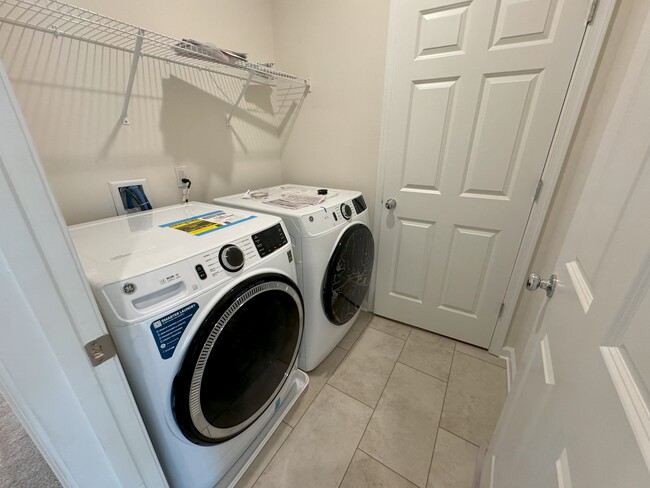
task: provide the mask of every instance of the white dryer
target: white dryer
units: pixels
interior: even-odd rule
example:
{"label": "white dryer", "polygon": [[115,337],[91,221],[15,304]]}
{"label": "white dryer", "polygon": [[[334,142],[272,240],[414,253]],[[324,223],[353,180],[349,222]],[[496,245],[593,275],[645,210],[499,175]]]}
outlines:
{"label": "white dryer", "polygon": [[189,203],[70,227],[70,233],[111,334],[156,451],[172,487],[202,488],[234,485],[309,382],[306,374],[297,369],[296,360],[303,333],[303,304],[297,284],[291,248],[283,222],[277,217],[195,203]]}
{"label": "white dryer", "polygon": [[374,240],[368,226],[369,220],[366,204],[361,192],[293,185],[284,185],[215,199],[215,203],[232,207],[267,213],[282,217],[291,237],[295,256],[299,284],[305,303],[305,332],[299,358],[299,367],[306,372],[314,369],[337,345],[355,321],[370,284],[374,257]]}

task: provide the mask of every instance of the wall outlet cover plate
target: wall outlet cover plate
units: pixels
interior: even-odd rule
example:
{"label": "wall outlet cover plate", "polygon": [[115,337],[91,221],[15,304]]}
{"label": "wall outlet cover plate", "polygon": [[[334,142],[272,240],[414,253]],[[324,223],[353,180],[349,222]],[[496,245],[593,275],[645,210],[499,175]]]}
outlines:
{"label": "wall outlet cover plate", "polygon": [[146,178],[135,179],[116,181],[109,181],[108,184],[117,215],[124,215],[130,212],[125,209],[119,189],[123,187],[132,186],[141,186],[148,198],[150,198],[150,190]]}

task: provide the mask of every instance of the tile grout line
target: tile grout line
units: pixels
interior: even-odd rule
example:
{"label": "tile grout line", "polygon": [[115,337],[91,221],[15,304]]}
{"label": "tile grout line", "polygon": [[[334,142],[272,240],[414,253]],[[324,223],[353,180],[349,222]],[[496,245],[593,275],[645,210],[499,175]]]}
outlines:
{"label": "tile grout line", "polygon": [[[293,433],[295,429],[302,420],[307,412],[311,407],[314,401],[322,391],[326,385],[331,386],[328,382],[329,382],[329,378],[321,387],[312,401],[307,407],[303,413],[300,417],[296,422],[295,426],[289,425],[283,418],[282,422],[290,428],[291,430],[287,436],[282,442],[274,454],[269,460],[259,475],[252,481],[251,488],[254,488],[254,486],[270,465],[277,455],[282,447]],[[343,357],[330,376],[330,379],[343,362],[352,348],[351,346],[350,350],[346,350],[342,348],[339,348],[346,352]],[[363,330],[357,339],[358,340],[363,332]],[[367,406],[365,403],[361,402],[362,404]],[[341,391],[334,387],[337,391]],[[357,342],[355,341],[352,346]],[[344,392],[340,392],[344,394]],[[365,332],[365,326],[364,329]],[[373,411],[374,414],[374,408]]]}
{"label": "tile grout line", "polygon": [[[446,431],[467,442],[479,448],[481,448],[482,447],[478,445],[455,432],[451,431],[453,430],[442,428]],[[480,358],[474,358],[473,356],[466,354],[461,351],[456,351],[455,349],[454,354],[454,359],[456,352],[472,358],[477,359],[482,361]],[[483,361],[484,362],[488,364],[493,364],[486,361]],[[453,365],[453,358],[452,360],[452,367]],[[443,411],[444,409],[444,402],[443,404]],[[446,392],[445,394],[445,400],[446,398]],[[494,365],[492,366],[499,367],[495,365]],[[450,370],[450,375],[451,373],[451,368]]]}
{"label": "tile grout line", "polygon": [[359,403],[371,409],[374,414],[375,407],[369,405],[363,401],[358,399],[354,397],[348,393],[342,390],[341,390],[335,386],[328,383],[326,383],[326,385],[332,388],[345,395]]}
{"label": "tile grout line", "polygon": [[378,459],[377,459],[371,454],[365,451],[361,448],[356,449],[365,454],[378,463],[410,484],[417,487],[418,485],[409,480],[399,473],[393,469],[388,466]]}
{"label": "tile grout line", "polygon": [[463,438],[457,434],[456,434],[448,429],[447,429],[440,427],[440,430],[443,430],[451,435],[452,435],[466,442],[479,449],[482,447],[468,440]]}
{"label": "tile grout line", "polygon": [[[351,352],[354,347],[360,339],[361,337],[369,326],[370,322],[376,317],[372,312],[367,312],[372,316],[367,321],[363,327],[361,331],[357,337],[350,346],[350,348],[346,350],[348,352],[347,353]],[[342,349],[346,349],[340,346],[340,343],[343,339],[340,340],[336,347],[341,347]],[[353,327],[357,324],[356,323],[352,326]],[[350,332],[349,330],[348,333]]]}
{"label": "tile grout line", "polygon": [[439,440],[439,430],[443,428],[440,426],[445,405],[447,392],[449,385],[449,380],[453,366],[456,350],[458,342],[454,340],[454,349],[452,353],[452,360],[449,369],[448,381],[445,384],[445,391],[444,395],[439,419],[436,432],[436,439],[434,443],[434,446],[429,464],[427,473],[427,477],[425,487],[428,487],[431,473],[431,469],[435,452],[436,447]]}
{"label": "tile grout line", "polygon": [[477,444],[454,432],[449,429],[438,427],[453,435],[472,445],[476,447],[481,448],[481,446],[477,445]]}
{"label": "tile grout line", "polygon": [[377,327],[372,327],[369,322],[369,324],[365,327],[370,327],[377,331],[381,332],[393,337],[406,341],[410,335],[411,331],[414,327],[406,324],[401,324],[400,322],[400,325],[404,325],[404,326],[409,328],[408,332],[404,338],[401,337],[381,329],[375,328]]}
{"label": "tile grout line", "polygon": [[486,363],[502,369],[506,369],[506,367],[505,366],[501,366],[492,362],[486,360],[467,353],[459,350],[458,351],[454,351],[457,352],[466,356],[482,361]]}
{"label": "tile grout line", "polygon": [[[358,442],[347,466],[343,476],[337,486],[340,487],[344,480],[349,470],[355,454],[358,449],[359,451],[359,445],[364,435],[371,420],[375,410],[371,409],[373,410],[370,416],[362,434],[360,437]],[[351,395],[350,398],[352,398]]]}
{"label": "tile grout line", "polygon": [[[372,319],[369,320],[363,328],[357,337],[350,346],[351,347],[347,350],[343,347],[340,346],[340,342],[346,337],[344,336],[335,347],[339,347],[344,350],[346,350],[346,354],[352,351],[352,350],[361,337],[365,331],[369,326],[369,324]],[[348,332],[349,333],[353,326],[357,324],[353,324],[353,325]],[[344,358],[342,359],[345,359],[345,355]]]}
{"label": "tile grout line", "polygon": [[[326,383],[326,384],[347,395],[361,403],[373,409],[373,413],[376,405],[374,407],[364,402],[341,390],[329,382],[336,373],[339,367],[341,367],[348,355],[352,350],[351,348],[341,361]],[[399,362],[399,357],[401,354],[406,343],[406,339],[402,339],[398,337],[392,335],[378,329],[372,328],[376,332],[378,332],[392,338],[397,339],[403,342],[403,343],[397,356],[397,359],[389,376],[389,380],[397,362]],[[357,340],[361,339],[361,335],[370,327],[367,325],[363,332]],[[381,393],[379,399],[384,392],[387,383],[386,383]]]}
{"label": "tile grout line", "polygon": [[[292,426],[286,422],[283,418],[283,422],[287,423],[292,429],[295,428],[302,419],[309,408],[320,393],[326,385],[328,385],[329,380],[334,374],[338,368],[345,359],[349,351],[345,351],[343,348],[339,348],[345,352],[344,356],[341,359],[332,373],[327,379],[327,380],[320,388],[316,393],[316,394],[305,410],[300,417],[299,417],[294,426]],[[290,410],[285,416],[285,418],[292,411]],[[332,349],[332,353],[337,348],[339,347],[337,345],[333,351]],[[325,360],[322,361],[324,362],[330,356],[328,355]],[[308,371],[304,373],[308,375],[309,377],[309,375]],[[312,370],[313,372],[318,366]],[[309,388],[309,385],[306,387]],[[310,376],[310,380],[311,382],[311,378]],[[330,355],[332,354],[331,352]]]}
{"label": "tile grout line", "polygon": [[[370,423],[378,405],[380,400],[383,395],[393,373],[398,361],[396,360],[385,384],[380,394],[375,407],[371,407],[373,411],[364,429],[363,433],[360,437],[355,450],[361,450],[359,446],[367,430],[367,428]],[[338,485],[339,488],[348,472],[354,457],[354,453],[349,462],[343,477]],[[397,355],[398,359],[406,343],[405,339],[404,342],[400,349],[400,351]],[[365,405],[367,405],[363,402],[360,402]],[[349,395],[351,398],[354,398]],[[380,462],[380,464],[384,464]],[[410,335],[410,330],[409,333]],[[361,451],[364,452],[366,451]]]}
{"label": "tile grout line", "polygon": [[[251,484],[250,483],[251,488],[254,488],[257,483],[261,477],[266,471],[281,449],[291,435],[292,435],[295,428],[285,423],[291,430],[289,433],[281,443],[276,451],[264,467],[264,468]],[[258,455],[262,452],[260,451]],[[253,465],[251,464],[249,468]],[[244,474],[247,472],[245,470]],[[284,423],[284,420],[281,421]],[[277,427],[276,430],[277,432]],[[267,443],[268,445],[268,440]],[[266,443],[265,446],[266,448]]]}
{"label": "tile grout line", "polygon": [[[285,424],[290,430],[289,434],[285,438],[280,444],[277,449],[275,453],[271,457],[260,473],[250,484],[251,488],[255,487],[254,486],[270,465],[288,439],[293,433],[294,429],[296,428],[307,412],[312,406],[313,402],[323,389],[327,385],[332,386],[329,383],[329,378],[321,387],[312,401],[307,407],[303,413],[300,417],[296,422],[294,426],[289,425],[284,419],[280,422]],[[349,350],[345,350],[344,348],[339,348],[346,352],[343,357],[330,376],[330,379],[338,369],[368,326],[370,321],[368,321],[359,335],[351,345]],[[333,387],[338,391],[354,399],[354,398],[342,391],[337,388]],[[362,402],[359,402],[371,408],[373,408]],[[340,346],[337,345],[335,348]],[[373,412],[374,414],[374,407]],[[365,428],[364,431],[365,434]]]}
{"label": "tile grout line", "polygon": [[[400,362],[399,357],[397,362],[398,362],[403,365],[411,368],[428,376],[437,380],[442,381],[446,383],[448,382],[448,376],[447,375],[447,379],[440,378],[428,372],[422,370],[417,367],[401,361]],[[453,351],[452,353],[452,363],[453,361]]]}

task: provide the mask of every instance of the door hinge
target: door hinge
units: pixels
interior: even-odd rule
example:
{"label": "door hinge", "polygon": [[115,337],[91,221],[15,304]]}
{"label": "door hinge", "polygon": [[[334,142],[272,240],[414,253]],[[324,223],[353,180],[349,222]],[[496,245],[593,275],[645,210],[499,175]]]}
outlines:
{"label": "door hinge", "polygon": [[503,301],[498,312],[498,317],[496,318],[500,318],[502,315],[505,307],[505,303]]}
{"label": "door hinge", "polygon": [[537,184],[533,199],[533,202],[536,202],[538,199],[542,189],[543,185],[543,181],[540,179]]}
{"label": "door hinge", "polygon": [[588,15],[587,20],[587,25],[591,24],[595,16],[595,15],[599,1],[600,0],[592,0],[592,1]]}
{"label": "door hinge", "polygon": [[110,335],[106,334],[87,343],[84,347],[90,360],[92,365],[95,367],[105,362],[116,355],[116,350],[115,345]]}

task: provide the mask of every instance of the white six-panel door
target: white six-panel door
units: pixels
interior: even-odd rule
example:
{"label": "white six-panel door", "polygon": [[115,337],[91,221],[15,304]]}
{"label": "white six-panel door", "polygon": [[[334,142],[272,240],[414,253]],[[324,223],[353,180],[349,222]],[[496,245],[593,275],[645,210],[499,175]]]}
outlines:
{"label": "white six-panel door", "polygon": [[637,488],[650,486],[650,139],[650,20],[649,16],[622,85],[617,87],[618,97],[555,269],[559,279],[557,290],[541,311],[527,349],[530,353],[507,401],[485,460],[481,488],[568,488]]}
{"label": "white six-panel door", "polygon": [[445,0],[398,0],[396,42],[390,88],[386,136],[387,154],[383,199],[393,198],[398,202],[395,210],[382,209],[374,312],[486,348],[489,344],[530,211],[584,33],[591,0],[480,0],[456,2]]}

